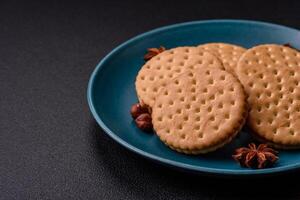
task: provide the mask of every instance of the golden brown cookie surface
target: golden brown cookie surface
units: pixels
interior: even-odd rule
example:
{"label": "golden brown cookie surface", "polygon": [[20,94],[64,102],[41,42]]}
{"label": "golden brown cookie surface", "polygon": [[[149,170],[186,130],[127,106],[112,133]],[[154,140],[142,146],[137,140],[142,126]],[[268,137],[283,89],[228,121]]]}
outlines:
{"label": "golden brown cookie surface", "polygon": [[216,67],[201,67],[189,71],[172,80],[158,95],[152,111],[152,119],[154,128],[157,134],[164,143],[175,150],[189,154],[196,154],[209,152],[221,147],[225,144],[231,141],[241,128],[245,121],[247,110],[246,97],[242,86],[238,80],[231,74]]}
{"label": "golden brown cookie surface", "polygon": [[177,47],[179,48],[170,49],[165,51],[154,57],[150,60],[142,67],[137,76],[135,84],[138,97],[141,103],[152,107],[155,101],[155,98],[159,92],[159,90],[167,85],[172,79],[190,69],[191,69],[203,66],[208,67],[213,67],[224,68],[222,64],[217,57],[206,51],[202,49],[195,47]]}
{"label": "golden brown cookie surface", "polygon": [[258,138],[277,147],[286,148],[300,148],[300,53],[290,48],[279,45],[271,45],[262,45],[249,49],[241,58],[238,64],[237,74],[244,87],[247,94],[249,95],[248,102],[251,109],[248,119],[248,124]]}
{"label": "golden brown cookie surface", "polygon": [[238,61],[241,56],[246,50],[245,48],[236,45],[224,43],[206,43],[208,44],[199,45],[198,47],[206,50],[217,56],[222,62],[226,70],[231,73],[235,74],[236,72],[235,73],[236,70]]}

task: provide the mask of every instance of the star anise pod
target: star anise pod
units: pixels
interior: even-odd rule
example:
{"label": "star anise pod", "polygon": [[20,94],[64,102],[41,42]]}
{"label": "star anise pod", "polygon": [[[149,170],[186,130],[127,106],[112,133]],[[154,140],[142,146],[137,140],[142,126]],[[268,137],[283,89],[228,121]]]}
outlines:
{"label": "star anise pod", "polygon": [[285,43],[284,45],[283,43],[283,46],[291,48],[297,51],[300,51],[300,50],[296,48],[289,43]]}
{"label": "star anise pod", "polygon": [[240,163],[241,166],[251,168],[257,168],[259,169],[269,167],[273,165],[279,158],[278,157],[278,152],[271,148],[266,144],[260,144],[257,148],[254,143],[251,143],[247,146],[250,148],[244,147],[242,147],[235,150],[235,155],[234,153],[233,157],[236,161]]}
{"label": "star anise pod", "polygon": [[148,48],[147,51],[149,52],[144,55],[144,60],[147,61],[151,59],[153,57],[166,50],[165,47],[161,46],[158,48]]}

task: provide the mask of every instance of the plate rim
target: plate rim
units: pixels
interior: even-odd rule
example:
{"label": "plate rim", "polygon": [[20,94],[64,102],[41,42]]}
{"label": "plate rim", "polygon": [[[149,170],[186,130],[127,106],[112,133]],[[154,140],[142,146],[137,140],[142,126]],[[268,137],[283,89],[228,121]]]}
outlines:
{"label": "plate rim", "polygon": [[100,72],[105,63],[119,51],[125,48],[133,42],[141,39],[145,37],[154,33],[158,33],[169,29],[192,25],[202,24],[221,23],[229,23],[231,24],[238,23],[267,26],[276,28],[287,29],[292,31],[296,31],[300,33],[298,29],[282,25],[266,22],[249,20],[233,19],[215,19],[211,20],[201,20],[178,23],[171,25],[164,26],[150,30],[138,35],[131,38],[122,43],[116,47],[105,56],[99,62],[94,69],[89,79],[87,90],[87,99],[90,110],[94,118],[107,135],[122,146],[131,151],[152,161],[158,162],[165,165],[172,167],[178,168],[199,173],[205,173],[217,175],[236,175],[240,176],[251,175],[262,175],[271,174],[290,171],[295,170],[300,168],[300,162],[294,164],[279,166],[275,168],[271,168],[255,170],[247,169],[222,169],[192,165],[172,160],[155,155],[142,150],[136,147],[125,141],[119,137],[103,122],[101,118],[96,111],[93,101],[93,87],[95,80],[96,75]]}

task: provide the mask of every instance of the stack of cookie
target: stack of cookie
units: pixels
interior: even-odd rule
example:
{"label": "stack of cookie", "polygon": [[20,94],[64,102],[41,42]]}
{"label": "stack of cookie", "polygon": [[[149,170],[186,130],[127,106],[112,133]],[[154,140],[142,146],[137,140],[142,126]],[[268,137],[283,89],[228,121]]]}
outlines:
{"label": "stack of cookie", "polygon": [[211,152],[230,142],[239,132],[247,120],[249,126],[253,131],[256,138],[277,147],[286,148],[295,148],[300,147],[300,121],[300,91],[298,87],[300,80],[300,53],[290,48],[279,45],[261,45],[247,50],[236,45],[220,43],[212,43],[193,47],[179,47],[166,50],[150,59],[140,70],[136,79],[136,91],[141,104],[150,108],[151,112],[153,127],[160,139],[168,146],[174,150],[188,154],[195,154]]}

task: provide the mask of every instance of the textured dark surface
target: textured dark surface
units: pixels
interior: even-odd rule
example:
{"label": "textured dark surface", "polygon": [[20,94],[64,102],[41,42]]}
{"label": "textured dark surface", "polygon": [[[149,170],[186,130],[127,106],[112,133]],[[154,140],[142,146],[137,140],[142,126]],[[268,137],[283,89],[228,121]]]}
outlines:
{"label": "textured dark surface", "polygon": [[300,199],[299,184],[291,184],[292,179],[299,180],[300,174],[296,172],[282,176],[254,179],[222,179],[196,176],[171,170],[148,161],[124,149],[105,135],[90,115],[86,100],[86,88],[90,73],[101,58],[117,45],[135,35],[160,26],[186,21],[217,18],[236,18],[260,20],[283,24],[300,29],[300,1],[246,1],[186,1],[187,5],[173,1],[172,5],[158,1],[106,1],[90,2],[86,1],[65,3],[59,2],[46,3],[41,1],[21,3],[6,1],[0,1],[0,172],[0,199],[221,199],[225,198],[236,199],[250,199],[263,196],[286,199]]}

